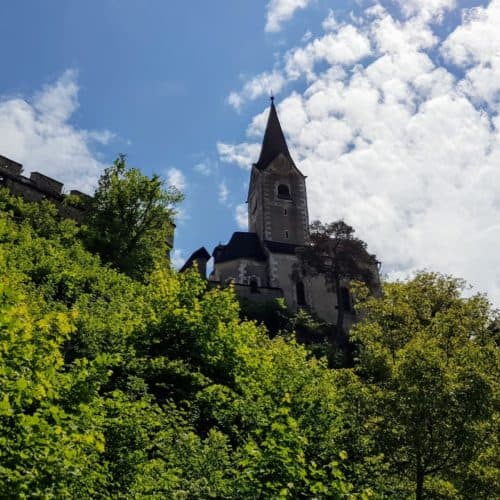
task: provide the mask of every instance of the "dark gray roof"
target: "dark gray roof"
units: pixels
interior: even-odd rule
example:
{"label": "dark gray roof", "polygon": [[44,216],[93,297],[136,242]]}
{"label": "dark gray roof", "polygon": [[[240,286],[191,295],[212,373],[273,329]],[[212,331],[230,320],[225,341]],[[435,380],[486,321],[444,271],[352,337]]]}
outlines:
{"label": "dark gray roof", "polygon": [[210,259],[210,255],[206,249],[204,248],[206,247],[201,247],[197,250],[189,257],[180,270],[180,272],[182,272],[190,268],[196,260],[205,259],[208,261]]}
{"label": "dark gray roof", "polygon": [[256,233],[248,232],[235,232],[227,245],[219,245],[213,250],[214,263],[223,262],[243,258],[262,261],[266,260],[266,256]]}
{"label": "dark gray roof", "polygon": [[297,245],[293,244],[277,242],[268,240],[265,240],[264,243],[265,247],[271,252],[274,253],[295,254],[297,248],[302,245]]}
{"label": "dark gray roof", "polygon": [[289,152],[287,144],[281,127],[273,100],[272,100],[267,124],[264,135],[260,156],[255,166],[259,169],[264,169],[281,153],[288,157],[293,162]]}

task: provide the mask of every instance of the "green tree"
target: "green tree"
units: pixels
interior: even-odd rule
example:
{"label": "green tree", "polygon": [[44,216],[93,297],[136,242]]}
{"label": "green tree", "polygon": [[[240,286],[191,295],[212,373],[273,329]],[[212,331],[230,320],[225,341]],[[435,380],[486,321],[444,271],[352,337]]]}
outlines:
{"label": "green tree", "polygon": [[476,498],[490,498],[494,490],[494,482],[473,491],[464,481],[465,474],[494,443],[495,408],[498,402],[498,351],[491,328],[492,312],[486,298],[480,295],[463,298],[465,284],[461,280],[433,273],[421,273],[407,283],[386,283],[383,298],[366,297],[357,307],[365,319],[353,327],[351,334],[359,346],[359,362],[357,370],[368,384],[380,389],[374,406],[382,423],[377,428],[379,451],[384,454],[390,465],[390,474],[413,486],[416,498],[420,500],[425,497],[469,498],[468,492]]}
{"label": "green tree", "polygon": [[[11,273],[7,278],[3,253],[0,249],[0,494],[5,498],[26,498],[30,496],[43,498],[68,497],[94,497],[106,483],[106,473],[100,462],[104,446],[104,437],[99,427],[100,419],[92,404],[97,395],[98,381],[104,382],[107,378],[106,369],[100,369],[107,360],[101,357],[90,363],[80,361],[65,367],[61,347],[74,328],[73,315],[60,311],[44,312],[47,306],[42,299],[19,283],[17,273]],[[3,237],[5,228],[0,228]]]}
{"label": "green tree", "polygon": [[[300,261],[300,272],[305,275],[322,275],[331,289],[335,292],[337,299],[337,317],[336,328],[338,336],[344,334],[344,319],[347,306],[342,288],[351,280],[360,280],[366,283],[374,290],[378,283],[376,267],[377,262],[374,256],[369,254],[366,249],[366,243],[354,236],[354,229],[342,220],[327,224],[316,221],[310,225],[310,244],[297,251]],[[333,336],[329,339],[333,343]]]}
{"label": "green tree", "polygon": [[138,169],[127,167],[125,155],[120,155],[115,161],[113,165],[105,170],[99,181],[98,187],[93,198],[88,201],[86,221],[88,228],[86,239],[87,247],[93,252],[98,253],[104,262],[137,279],[141,279],[153,269],[155,262],[165,262],[173,235],[173,225],[174,208],[182,199],[182,195],[174,186],[164,190],[163,182],[156,174],[150,178],[144,175]]}

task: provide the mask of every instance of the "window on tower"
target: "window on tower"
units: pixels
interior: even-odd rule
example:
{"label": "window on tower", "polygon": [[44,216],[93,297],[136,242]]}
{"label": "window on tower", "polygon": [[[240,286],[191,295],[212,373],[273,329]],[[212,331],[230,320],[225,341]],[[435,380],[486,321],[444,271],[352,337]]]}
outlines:
{"label": "window on tower", "polygon": [[284,184],[279,184],[277,190],[277,194],[278,198],[285,199],[291,199],[290,192],[290,190],[288,186]]}

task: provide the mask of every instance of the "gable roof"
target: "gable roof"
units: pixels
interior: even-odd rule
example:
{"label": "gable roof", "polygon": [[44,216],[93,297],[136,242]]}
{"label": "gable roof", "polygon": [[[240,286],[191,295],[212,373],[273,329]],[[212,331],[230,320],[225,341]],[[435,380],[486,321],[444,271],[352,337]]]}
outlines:
{"label": "gable roof", "polygon": [[256,233],[248,232],[234,232],[231,238],[227,245],[219,245],[213,250],[214,263],[218,263],[242,258],[262,261],[266,261],[266,256]]}
{"label": "gable roof", "polygon": [[262,170],[266,168],[279,154],[283,154],[293,162],[278,117],[273,97],[271,100],[271,105],[260,154],[258,161],[254,164],[258,169]]}

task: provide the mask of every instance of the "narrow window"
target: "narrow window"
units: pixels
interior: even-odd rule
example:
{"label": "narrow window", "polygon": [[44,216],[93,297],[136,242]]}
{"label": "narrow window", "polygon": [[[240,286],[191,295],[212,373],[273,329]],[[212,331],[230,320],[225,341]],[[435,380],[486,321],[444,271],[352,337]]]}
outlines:
{"label": "narrow window", "polygon": [[288,186],[284,184],[279,184],[277,190],[278,198],[285,199],[291,199],[289,187]]}
{"label": "narrow window", "polygon": [[287,214],[287,210],[285,207],[284,212],[285,217]]}
{"label": "narrow window", "polygon": [[285,230],[284,233],[286,239],[287,239],[289,238],[289,234],[288,230]]}
{"label": "narrow window", "polygon": [[352,310],[352,304],[350,295],[349,291],[347,287],[341,287],[342,301],[344,306],[344,310],[347,312],[351,312]]}
{"label": "narrow window", "polygon": [[300,281],[296,283],[296,288],[297,304],[300,306],[306,306],[305,291],[304,285],[302,281]]}
{"label": "narrow window", "polygon": [[253,293],[259,293],[258,288],[258,279],[254,276],[250,278],[250,292]]}

